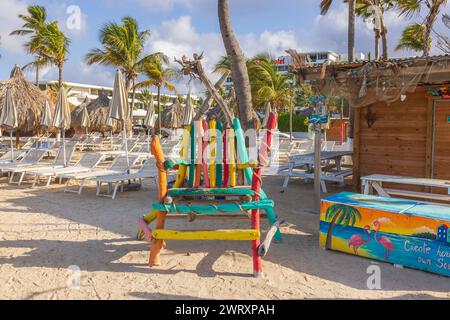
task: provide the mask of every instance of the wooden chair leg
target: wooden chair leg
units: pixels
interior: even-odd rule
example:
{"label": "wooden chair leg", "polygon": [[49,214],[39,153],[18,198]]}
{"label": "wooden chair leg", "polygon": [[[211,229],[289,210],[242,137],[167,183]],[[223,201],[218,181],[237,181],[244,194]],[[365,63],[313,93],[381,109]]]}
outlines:
{"label": "wooden chair leg", "polygon": [[[259,238],[256,240],[252,240],[252,250],[253,264],[253,268],[254,276],[257,277],[261,277],[262,275],[262,260],[258,252],[258,249],[260,245],[260,240]],[[260,230],[260,222],[259,209],[254,209],[256,210],[252,210],[251,218],[252,224],[252,229],[256,230]]]}
{"label": "wooden chair leg", "polygon": [[[160,253],[161,249],[165,246],[164,240],[160,239],[155,239],[152,244],[151,247],[150,255],[149,260],[149,267],[157,266],[160,265]],[[156,225],[156,229],[163,229],[165,224],[166,212],[163,212],[159,211],[158,213],[157,211]]]}

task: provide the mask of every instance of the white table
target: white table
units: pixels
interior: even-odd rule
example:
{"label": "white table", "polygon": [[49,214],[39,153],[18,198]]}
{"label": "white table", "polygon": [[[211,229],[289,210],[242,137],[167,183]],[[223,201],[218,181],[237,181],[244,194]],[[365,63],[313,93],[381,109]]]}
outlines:
{"label": "white table", "polygon": [[[352,175],[352,169],[347,169],[343,170],[341,163],[344,156],[350,156],[354,153],[351,151],[322,151],[320,157],[324,165],[320,168],[321,172],[321,184],[323,192],[327,192],[325,181],[329,181],[343,183],[346,176]],[[285,176],[283,188],[287,188],[290,177],[298,177],[310,180],[310,179],[314,179],[313,166],[314,168],[314,153],[307,153],[289,156],[289,164],[285,167],[279,169],[279,174]],[[305,171],[301,172],[295,172],[294,168],[305,168]],[[334,163],[334,165],[330,165],[330,161]],[[330,171],[331,168],[335,169],[334,171]]]}
{"label": "white table", "polygon": [[[391,197],[392,195],[433,200],[446,201],[450,201],[450,180],[446,180],[426,178],[408,177],[403,176],[383,175],[376,174],[362,177],[361,178],[361,183],[362,193],[367,194],[373,194],[374,189],[380,196],[387,197]],[[439,194],[424,192],[420,192],[387,188],[383,187],[383,183],[388,183],[404,185],[422,186],[424,187],[445,189],[447,194]]]}

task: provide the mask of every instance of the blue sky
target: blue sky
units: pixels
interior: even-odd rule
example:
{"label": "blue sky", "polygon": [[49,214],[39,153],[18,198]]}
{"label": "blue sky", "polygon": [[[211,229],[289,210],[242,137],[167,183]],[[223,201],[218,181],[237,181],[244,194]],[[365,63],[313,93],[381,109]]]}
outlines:
{"label": "blue sky", "polygon": [[[72,40],[70,55],[64,70],[64,80],[72,82],[81,82],[108,86],[113,83],[113,69],[100,66],[86,66],[83,62],[83,57],[89,49],[99,47],[98,30],[107,21],[119,21],[121,17],[129,15],[135,17],[139,22],[141,27],[152,30],[152,35],[146,46],[146,52],[163,51],[172,58],[204,51],[206,69],[211,70],[212,66],[224,52],[220,36],[216,11],[217,1],[212,0],[46,0],[0,0],[0,30],[1,40],[0,79],[6,78],[14,64],[22,65],[30,61],[31,57],[25,53],[22,47],[23,39],[8,36],[10,31],[21,26],[21,21],[16,17],[20,13],[24,13],[28,5],[37,4],[46,6],[50,20],[57,20]],[[319,0],[230,0],[230,6],[234,28],[239,37],[243,49],[248,56],[261,52],[269,52],[275,55],[282,55],[286,49],[294,48],[300,51],[319,50],[331,50],[341,53],[346,53],[347,23],[347,15],[346,6],[340,1],[335,1],[329,14],[324,17],[319,14]],[[392,50],[400,35],[401,31],[410,21],[397,17],[397,13],[393,12],[387,15],[386,19],[389,30],[389,43],[391,56],[403,56],[413,54],[409,52],[396,52]],[[365,53],[373,50],[373,33],[370,25],[359,19],[357,26],[357,51]],[[81,28],[76,30],[67,29],[66,22],[69,16],[66,12],[67,8],[74,5],[78,6],[82,12]],[[50,80],[56,78],[56,70],[51,68],[43,72],[43,79]],[[445,27],[439,21],[436,27],[437,31],[444,31]],[[186,87],[182,82],[178,88],[180,92],[187,91]],[[33,80],[34,73],[30,70],[26,76]],[[438,49],[433,49],[433,53],[439,54]],[[450,13],[448,6],[443,12]]]}

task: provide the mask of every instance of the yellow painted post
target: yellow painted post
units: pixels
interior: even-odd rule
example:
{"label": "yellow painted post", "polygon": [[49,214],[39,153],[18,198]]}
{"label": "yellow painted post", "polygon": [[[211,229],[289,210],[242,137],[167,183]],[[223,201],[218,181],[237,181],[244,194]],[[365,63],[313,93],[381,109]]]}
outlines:
{"label": "yellow painted post", "polygon": [[250,241],[254,240],[259,239],[260,235],[260,231],[255,229],[239,230],[229,230],[195,231],[181,231],[171,230],[157,229],[152,231],[152,234],[155,239],[174,240],[219,240],[242,241]]}

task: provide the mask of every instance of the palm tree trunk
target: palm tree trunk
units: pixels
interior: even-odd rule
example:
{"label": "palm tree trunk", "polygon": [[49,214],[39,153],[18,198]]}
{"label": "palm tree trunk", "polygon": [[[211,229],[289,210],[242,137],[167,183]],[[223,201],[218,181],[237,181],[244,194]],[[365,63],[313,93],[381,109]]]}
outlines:
{"label": "palm tree trunk", "polygon": [[348,58],[349,62],[354,62],[355,60],[355,27],[356,5],[356,0],[349,0],[348,2],[349,8],[349,12],[348,17],[349,15],[348,24]]}
{"label": "palm tree trunk", "polygon": [[159,135],[161,135],[161,110],[160,106],[161,102],[160,90],[161,86],[159,84],[157,87],[157,92],[158,108],[157,107],[158,113],[158,121]]}
{"label": "palm tree trunk", "polygon": [[387,28],[385,24],[384,17],[382,14],[380,18],[381,22],[381,28],[382,46],[382,51],[383,49],[382,58],[385,60],[389,59],[388,58],[388,49]]}
{"label": "palm tree trunk", "polygon": [[36,86],[39,87],[39,70],[40,72],[39,64],[36,64],[36,77],[35,82],[36,80]]}
{"label": "palm tree trunk", "polygon": [[378,29],[374,29],[375,37],[375,50],[374,61],[379,60],[379,47],[380,37],[380,33]]}
{"label": "palm tree trunk", "polygon": [[[132,124],[132,128],[133,126],[133,113],[135,101],[135,95],[136,91],[135,84],[135,78],[133,78],[131,82],[132,84],[132,98],[131,102],[130,115],[129,113],[130,120]],[[132,130],[133,132],[133,129]]]}
{"label": "palm tree trunk", "polygon": [[342,212],[340,212],[335,215],[330,223],[330,225],[328,229],[326,241],[326,249],[329,250],[332,248],[332,234],[334,226],[337,220],[341,213]]}
{"label": "palm tree trunk", "polygon": [[58,80],[59,88],[61,88],[63,84],[62,77],[63,68],[62,64],[59,64],[58,67]]}
{"label": "palm tree trunk", "polygon": [[251,111],[253,110],[250,83],[245,58],[233,29],[229,13],[228,0],[218,0],[218,12],[220,28],[223,41],[230,64],[236,94],[239,116],[243,126],[244,130],[250,128],[255,128],[256,122]]}
{"label": "palm tree trunk", "polygon": [[427,57],[428,55],[429,57],[430,49],[430,44],[429,46],[431,36],[432,28],[434,24],[439,13],[440,7],[441,5],[445,4],[446,0],[435,0],[432,5],[426,18],[425,23],[425,30],[424,43],[423,56]]}

